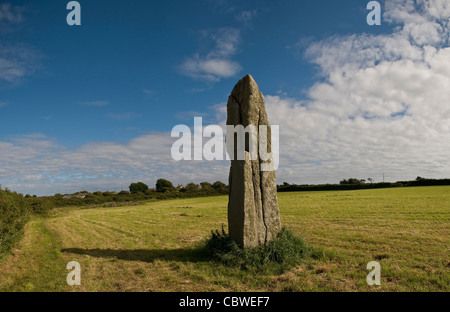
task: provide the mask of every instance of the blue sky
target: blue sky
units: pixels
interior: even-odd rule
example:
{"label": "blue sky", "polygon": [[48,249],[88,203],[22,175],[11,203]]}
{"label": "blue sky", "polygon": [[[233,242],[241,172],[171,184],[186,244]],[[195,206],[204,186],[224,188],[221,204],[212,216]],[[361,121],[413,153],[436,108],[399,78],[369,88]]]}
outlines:
{"label": "blue sky", "polygon": [[[282,161],[279,178],[294,183],[332,183],[353,175],[363,178],[380,175],[385,170],[392,180],[414,178],[418,175],[438,177],[449,172],[448,162],[439,157],[425,167],[414,144],[405,143],[411,148],[411,161],[385,166],[404,154],[404,149],[393,153],[389,147],[407,141],[405,134],[419,127],[428,127],[434,153],[442,148],[438,142],[447,132],[447,115],[443,114],[439,122],[432,116],[422,122],[415,119],[415,114],[423,116],[423,103],[410,103],[407,97],[399,97],[395,90],[417,96],[399,82],[408,80],[407,69],[426,80],[430,74],[442,83],[442,90],[446,90],[447,74],[433,71],[431,57],[440,58],[448,47],[448,5],[443,1],[382,1],[383,21],[382,26],[367,26],[367,2],[359,0],[339,1],[324,0],[316,1],[111,1],[97,0],[81,1],[81,26],[67,26],[67,1],[15,1],[0,1],[0,143],[3,165],[0,175],[0,184],[25,193],[49,194],[74,192],[83,188],[91,190],[126,189],[129,183],[140,179],[151,185],[160,177],[167,177],[178,183],[227,180],[227,164],[170,163],[170,130],[179,123],[193,125],[193,116],[203,116],[207,123],[223,122],[223,110],[232,87],[246,73],[252,74],[266,98],[270,118],[280,126]],[[385,161],[380,163],[348,162],[352,148],[361,152],[374,144],[387,153],[374,157]],[[377,93],[368,86],[355,84],[362,72],[371,74],[370,68],[377,73],[369,82],[383,90]],[[388,131],[375,142],[369,142],[373,137],[367,128]],[[431,68],[429,73],[414,72],[418,63]],[[346,146],[348,139],[354,145],[340,151],[331,141]],[[404,134],[391,137],[397,126]],[[302,140],[302,133],[312,134]],[[349,123],[345,129],[335,128]],[[293,125],[305,125],[299,130]],[[313,137],[323,131],[323,137]],[[395,66],[403,66],[393,73]]]}
{"label": "blue sky", "polygon": [[[5,35],[6,39],[26,45],[38,55],[37,69],[31,74],[21,77],[16,84],[1,84],[1,100],[9,104],[2,110],[1,135],[5,138],[12,135],[28,133],[42,133],[58,140],[71,147],[78,147],[90,141],[126,141],[147,131],[170,131],[182,111],[203,112],[210,106],[224,101],[237,79],[250,72],[265,92],[271,94],[281,90],[297,98],[304,97],[303,91],[314,82],[315,74],[313,66],[301,58],[302,47],[296,46],[300,40],[321,39],[332,34],[377,30],[368,26],[365,21],[366,9],[362,1],[347,1],[343,5],[332,1],[312,1],[307,4],[300,1],[226,1],[80,1],[82,8],[82,27],[71,27],[66,24],[66,1],[15,1],[11,5],[24,7],[22,15],[25,20],[18,29]],[[241,66],[230,77],[198,78],[180,74],[179,66],[188,58],[196,54],[204,57],[214,49],[215,41],[210,37],[222,28],[237,37],[233,54],[224,56]]]}

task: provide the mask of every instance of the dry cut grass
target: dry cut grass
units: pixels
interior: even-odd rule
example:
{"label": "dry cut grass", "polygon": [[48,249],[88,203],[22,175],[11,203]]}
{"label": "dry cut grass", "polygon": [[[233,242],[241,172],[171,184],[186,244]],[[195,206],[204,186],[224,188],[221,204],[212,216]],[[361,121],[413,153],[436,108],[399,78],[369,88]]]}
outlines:
{"label": "dry cut grass", "polygon": [[[249,270],[213,262],[198,253],[198,247],[210,234],[211,230],[220,229],[227,221],[227,196],[217,197],[160,201],[131,207],[80,209],[58,209],[51,218],[34,220],[27,224],[24,239],[9,258],[0,265],[0,291],[263,291],[450,291],[450,283],[450,187],[409,188],[353,191],[280,193],[279,200],[283,225],[312,245],[322,248],[335,256],[330,258],[308,259],[286,272],[272,272]],[[66,285],[66,264],[71,261],[79,261],[82,271],[82,286],[70,287]],[[381,286],[369,287],[366,282],[366,264],[372,260],[381,263]]]}

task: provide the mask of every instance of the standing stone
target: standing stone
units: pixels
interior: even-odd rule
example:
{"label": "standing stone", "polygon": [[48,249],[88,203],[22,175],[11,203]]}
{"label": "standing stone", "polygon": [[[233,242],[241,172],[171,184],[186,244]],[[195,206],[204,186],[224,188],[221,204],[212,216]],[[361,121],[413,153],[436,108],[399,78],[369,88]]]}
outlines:
{"label": "standing stone", "polygon": [[[261,171],[261,163],[274,163],[272,158],[265,162],[260,158],[259,143],[265,141],[269,154],[271,150],[271,131],[265,107],[264,98],[252,76],[247,75],[238,82],[229,97],[227,108],[227,125],[235,126],[240,125],[244,127],[252,125],[258,130],[257,151],[257,158],[252,160],[249,151],[249,139],[246,139],[245,152],[245,160],[236,159],[237,153],[231,163],[229,182],[230,188],[228,210],[228,217],[229,233],[232,239],[243,248],[254,247],[264,244],[274,239],[280,231],[281,227],[277,195],[276,175],[275,171]],[[266,125],[268,135],[259,137],[259,125]],[[234,147],[236,151],[236,141]]]}

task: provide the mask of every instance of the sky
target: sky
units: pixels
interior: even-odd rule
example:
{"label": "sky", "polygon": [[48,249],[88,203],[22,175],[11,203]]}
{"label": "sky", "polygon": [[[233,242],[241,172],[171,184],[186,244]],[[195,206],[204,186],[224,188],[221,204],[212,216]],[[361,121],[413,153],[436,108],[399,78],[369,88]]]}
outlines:
{"label": "sky", "polygon": [[81,0],[81,26],[69,26],[66,21],[68,1],[11,1],[0,1],[0,185],[25,194],[47,195],[80,191],[116,191],[126,189],[131,182],[142,181],[152,187],[160,177],[179,184],[222,181],[227,183],[230,161],[173,161],[170,148],[177,139],[170,136],[172,128],[181,123],[193,128],[195,116],[202,117],[204,125],[225,123],[227,98],[237,80],[250,73],[264,95],[270,123],[280,127],[280,162],[276,181],[300,184],[337,183],[344,178],[355,178],[392,181],[411,180],[417,177],[450,178],[450,23],[450,3],[446,0],[381,0],[381,25],[369,26],[366,19],[370,11],[366,7],[369,1],[357,0],[339,1],[327,0],[305,1],[291,0],[267,1],[201,0],[197,1]]}

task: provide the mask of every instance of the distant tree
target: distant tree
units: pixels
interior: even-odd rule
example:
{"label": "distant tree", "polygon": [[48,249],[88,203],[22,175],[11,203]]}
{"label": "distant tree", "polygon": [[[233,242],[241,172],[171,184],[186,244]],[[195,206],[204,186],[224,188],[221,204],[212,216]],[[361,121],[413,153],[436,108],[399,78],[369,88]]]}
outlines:
{"label": "distant tree", "polygon": [[220,181],[216,181],[218,182],[213,183],[212,187],[215,189],[216,193],[222,194],[226,194],[228,193],[228,189],[227,185]]}
{"label": "distant tree", "polygon": [[202,182],[199,184],[203,187],[201,188],[207,188],[212,187],[212,184],[208,182]]}
{"label": "distant tree", "polygon": [[215,193],[215,189],[213,188],[211,183],[207,182],[201,182],[200,184],[202,193],[207,194],[211,194]]}
{"label": "distant tree", "polygon": [[371,178],[366,179],[372,184],[374,183],[374,180]]}
{"label": "distant tree", "polygon": [[142,182],[136,182],[138,183],[134,183],[130,184],[129,189],[132,194],[136,194],[136,193],[140,192],[144,193],[145,192],[149,189],[148,185]]}
{"label": "distant tree", "polygon": [[172,183],[172,182],[169,181],[164,179],[158,179],[156,183],[156,191],[164,193],[165,192],[172,191],[175,189]]}
{"label": "distant tree", "polygon": [[340,182],[341,185],[360,185],[365,183],[365,180],[362,180],[354,178],[351,178],[347,180],[345,179],[344,179],[341,181]]}
{"label": "distant tree", "polygon": [[185,189],[186,192],[194,192],[198,191],[199,187],[197,184],[193,183],[189,183],[189,185],[188,183]]}
{"label": "distant tree", "polygon": [[219,181],[215,181],[217,182],[213,183],[212,187],[217,190],[221,189],[226,188],[226,186],[223,182]]}

